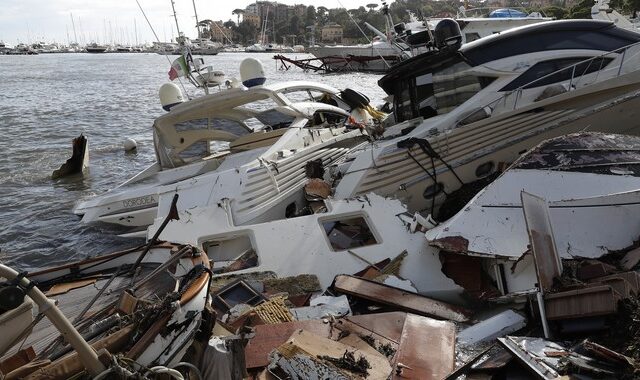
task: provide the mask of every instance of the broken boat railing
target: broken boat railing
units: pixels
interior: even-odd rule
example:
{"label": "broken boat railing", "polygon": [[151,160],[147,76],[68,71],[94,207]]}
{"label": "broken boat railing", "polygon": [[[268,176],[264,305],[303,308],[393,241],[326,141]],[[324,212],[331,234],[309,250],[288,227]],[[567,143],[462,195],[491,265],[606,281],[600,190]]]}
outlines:
{"label": "broken boat railing", "polygon": [[[596,83],[601,72],[613,69],[607,65],[603,67],[606,58],[612,55],[618,56],[621,55],[621,59],[614,77],[619,77],[622,73],[623,66],[630,61],[627,58],[627,51],[633,48],[639,48],[635,55],[640,54],[640,41],[590,58],[589,58],[567,66],[538,78],[506,93],[502,96],[490,102],[479,109],[484,109],[489,108],[492,112],[494,107],[502,101],[505,107],[509,98],[514,98],[513,105],[513,110],[517,109],[518,101],[522,96],[523,91],[538,83],[543,81],[555,75],[571,70],[571,74],[568,85],[567,92],[575,90],[582,79],[587,75],[595,73],[595,78],[589,83],[582,85],[585,87]],[[597,71],[589,71],[592,63],[600,60],[600,66]],[[463,125],[465,120],[476,112],[474,112],[458,121],[458,125]],[[582,73],[577,73],[577,67],[587,64]],[[556,83],[565,83],[567,80],[561,80]]]}

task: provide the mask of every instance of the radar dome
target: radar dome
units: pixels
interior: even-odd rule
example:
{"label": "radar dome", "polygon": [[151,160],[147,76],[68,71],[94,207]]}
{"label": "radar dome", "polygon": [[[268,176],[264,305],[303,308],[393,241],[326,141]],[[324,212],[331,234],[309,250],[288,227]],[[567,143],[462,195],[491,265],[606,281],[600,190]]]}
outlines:
{"label": "radar dome", "polygon": [[245,58],[240,65],[240,74],[241,80],[243,85],[247,87],[252,87],[264,84],[266,80],[264,69],[262,63],[256,59],[252,58]]}
{"label": "radar dome", "polygon": [[461,31],[458,22],[452,19],[447,19],[445,18],[438,22],[435,27],[434,34],[435,43],[437,48],[441,49],[454,46],[459,47],[462,41]]}
{"label": "radar dome", "polygon": [[184,98],[182,93],[180,89],[176,84],[172,83],[165,83],[160,87],[159,92],[160,101],[162,106],[165,111],[169,111],[172,107],[183,102]]}

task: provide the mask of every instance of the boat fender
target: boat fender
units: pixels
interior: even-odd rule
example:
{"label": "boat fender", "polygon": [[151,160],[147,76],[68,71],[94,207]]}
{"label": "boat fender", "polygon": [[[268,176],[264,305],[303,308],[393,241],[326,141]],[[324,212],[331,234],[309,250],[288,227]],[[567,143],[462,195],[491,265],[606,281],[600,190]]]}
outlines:
{"label": "boat fender", "polygon": [[123,143],[124,148],[126,152],[131,152],[136,151],[137,147],[137,143],[134,139],[130,138],[126,138]]}
{"label": "boat fender", "polygon": [[266,78],[264,68],[261,62],[254,58],[245,58],[240,65],[240,74],[241,80],[243,85],[249,88],[252,87],[262,85],[266,82]]}
{"label": "boat fender", "polygon": [[159,90],[159,94],[160,100],[162,107],[165,111],[169,111],[172,107],[183,102],[184,102],[184,97],[180,89],[176,84],[172,83],[166,83],[161,86]]}
{"label": "boat fender", "polygon": [[340,92],[340,97],[351,109],[360,107],[363,108],[367,106],[370,102],[369,98],[365,95],[359,92],[349,88],[347,88]]}

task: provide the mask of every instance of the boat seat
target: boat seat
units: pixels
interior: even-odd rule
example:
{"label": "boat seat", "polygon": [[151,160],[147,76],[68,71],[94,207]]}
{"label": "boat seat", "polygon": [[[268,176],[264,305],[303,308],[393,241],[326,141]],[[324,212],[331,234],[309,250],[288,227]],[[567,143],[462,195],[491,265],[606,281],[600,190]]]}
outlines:
{"label": "boat seat", "polygon": [[273,145],[282,135],[288,131],[287,127],[275,130],[262,132],[255,132],[240,137],[229,143],[229,149],[231,153],[235,153]]}

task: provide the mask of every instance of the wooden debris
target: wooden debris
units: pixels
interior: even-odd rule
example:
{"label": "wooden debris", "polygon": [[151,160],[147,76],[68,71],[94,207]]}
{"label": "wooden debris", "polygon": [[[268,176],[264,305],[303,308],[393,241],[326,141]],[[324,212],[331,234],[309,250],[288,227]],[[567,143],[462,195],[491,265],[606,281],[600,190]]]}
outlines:
{"label": "wooden debris", "polygon": [[293,321],[293,318],[284,301],[285,297],[274,297],[253,308],[253,310],[261,319],[263,321],[268,324],[272,324]]}
{"label": "wooden debris", "polygon": [[403,328],[401,339],[393,363],[394,372],[391,379],[406,379],[439,380],[443,378],[455,368],[455,327],[452,322],[440,321],[411,314],[407,314]]}
{"label": "wooden debris", "polygon": [[425,297],[419,294],[405,291],[372,281],[351,276],[345,275],[340,275],[335,278],[333,287],[338,292],[365,299],[381,304],[390,306],[400,310],[414,313],[425,316],[430,316],[460,322],[465,322],[469,320],[469,312],[459,307]]}
{"label": "wooden debris", "polygon": [[50,297],[66,293],[71,290],[80,288],[96,283],[97,279],[93,278],[95,279],[90,279],[82,280],[60,284],[56,284],[49,289],[45,294]]}
{"label": "wooden debris", "polygon": [[602,285],[586,288],[566,291],[545,295],[545,299],[546,315],[549,320],[553,320],[577,318],[592,316],[608,315],[616,312],[618,303],[621,297],[610,285]]}

